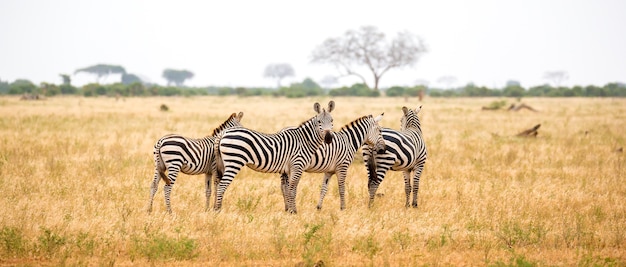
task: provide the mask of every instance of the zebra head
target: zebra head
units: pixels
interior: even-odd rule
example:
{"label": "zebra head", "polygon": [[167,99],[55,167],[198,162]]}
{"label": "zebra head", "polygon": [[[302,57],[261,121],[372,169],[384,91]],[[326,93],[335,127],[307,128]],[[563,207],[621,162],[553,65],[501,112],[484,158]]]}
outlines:
{"label": "zebra head", "polygon": [[420,106],[414,110],[410,109],[405,106],[406,107],[402,107],[402,108],[404,115],[401,119],[401,130],[404,130],[412,128],[417,129],[421,129],[421,126],[420,121],[418,115],[421,109],[421,106]]}
{"label": "zebra head", "polygon": [[382,120],[384,113],[383,113],[378,116],[372,119],[372,115],[368,116],[368,120],[372,121],[370,126],[369,124],[366,140],[366,144],[373,148],[374,151],[377,151],[378,154],[382,154],[385,152],[386,148],[385,142],[381,133],[382,127],[378,124],[380,120]]}
{"label": "zebra head", "polygon": [[244,114],[243,112],[239,112],[238,114],[236,113],[232,113],[228,119],[221,124],[221,125],[214,129],[212,136],[214,137],[221,133],[224,130],[228,128],[236,127],[240,127],[242,126],[241,121]]}
{"label": "zebra head", "polygon": [[318,125],[319,132],[321,136],[326,144],[331,144],[332,140],[333,119],[330,113],[334,109],[335,103],[331,100],[328,104],[327,110],[321,108],[320,104],[316,102],[314,105],[314,109],[317,113],[316,118]]}

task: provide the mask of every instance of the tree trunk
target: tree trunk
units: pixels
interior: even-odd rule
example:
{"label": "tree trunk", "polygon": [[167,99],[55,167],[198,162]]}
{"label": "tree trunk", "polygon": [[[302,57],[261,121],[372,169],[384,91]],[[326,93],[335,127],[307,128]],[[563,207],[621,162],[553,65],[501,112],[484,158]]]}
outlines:
{"label": "tree trunk", "polygon": [[379,82],[380,78],[380,76],[376,75],[374,77],[374,91],[378,91]]}

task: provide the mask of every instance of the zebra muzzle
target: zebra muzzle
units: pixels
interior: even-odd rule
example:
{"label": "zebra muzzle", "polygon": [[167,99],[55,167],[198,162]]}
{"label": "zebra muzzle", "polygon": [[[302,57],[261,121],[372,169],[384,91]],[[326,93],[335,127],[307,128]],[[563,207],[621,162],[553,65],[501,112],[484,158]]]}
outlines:
{"label": "zebra muzzle", "polygon": [[325,133],[324,140],[326,144],[330,144],[331,143],[333,138],[331,133],[329,131],[325,131]]}
{"label": "zebra muzzle", "polygon": [[386,147],[384,143],[382,144],[380,144],[377,146],[376,147],[377,154],[382,154],[386,152]]}

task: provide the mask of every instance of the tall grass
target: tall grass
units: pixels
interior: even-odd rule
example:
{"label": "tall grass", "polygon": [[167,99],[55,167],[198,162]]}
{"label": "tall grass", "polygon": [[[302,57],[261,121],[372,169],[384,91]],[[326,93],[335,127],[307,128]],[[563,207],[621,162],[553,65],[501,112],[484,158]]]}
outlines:
{"label": "tall grass", "polygon": [[[0,217],[0,265],[128,265],[132,264],[273,265],[313,265],[321,261],[328,265],[489,265],[493,266],[576,265],[605,265],[622,266],[626,264],[626,162],[624,153],[615,150],[626,145],[626,99],[563,99],[531,98],[522,100],[541,112],[481,111],[481,107],[495,101],[488,98],[426,99],[421,103],[400,98],[336,98],[337,109],[333,112],[336,129],[360,116],[385,112],[384,126],[398,129],[403,105],[411,107],[423,105],[421,116],[429,157],[420,184],[419,209],[404,208],[404,186],[401,173],[390,172],[380,187],[373,207],[368,209],[366,171],[359,155],[349,171],[347,182],[347,209],[340,212],[338,194],[334,177],[323,210],[316,210],[322,174],[303,174],[298,191],[298,215],[284,213],[279,175],[258,173],[245,168],[236,178],[225,194],[222,212],[205,212],[203,178],[181,174],[172,192],[173,215],[165,213],[161,182],[152,215],[145,212],[153,170],[152,147],[157,139],[168,132],[193,137],[205,137],[233,112],[244,111],[243,125],[265,132],[275,132],[287,126],[294,126],[314,115],[313,102],[328,102],[323,98],[306,99],[213,97],[181,98],[129,98],[125,99],[68,97],[32,102],[3,97],[0,108]],[[542,123],[537,139],[516,138],[515,133]],[[158,109],[163,103],[170,108],[165,112]]]}

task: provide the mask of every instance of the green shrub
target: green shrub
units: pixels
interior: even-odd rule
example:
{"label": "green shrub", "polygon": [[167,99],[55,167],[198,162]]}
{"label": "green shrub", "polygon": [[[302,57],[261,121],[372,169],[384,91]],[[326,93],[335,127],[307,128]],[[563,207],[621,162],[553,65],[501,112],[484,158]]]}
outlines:
{"label": "green shrub", "polygon": [[188,260],[196,258],[198,255],[197,248],[197,244],[195,240],[186,237],[170,238],[162,234],[158,235],[152,235],[144,239],[140,238],[133,238],[133,247],[130,253],[134,256],[139,255],[148,259],[149,260],[165,260],[169,259],[180,260]]}
{"label": "green shrub", "polygon": [[23,255],[26,251],[28,246],[27,241],[24,237],[22,232],[20,229],[13,227],[8,227],[4,226],[0,231],[0,244],[1,248],[0,250],[0,254],[2,258],[11,257],[17,257]]}

